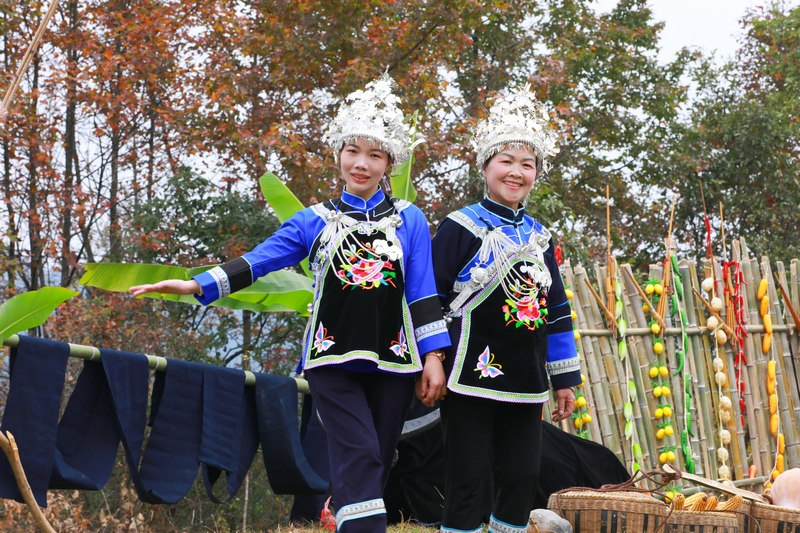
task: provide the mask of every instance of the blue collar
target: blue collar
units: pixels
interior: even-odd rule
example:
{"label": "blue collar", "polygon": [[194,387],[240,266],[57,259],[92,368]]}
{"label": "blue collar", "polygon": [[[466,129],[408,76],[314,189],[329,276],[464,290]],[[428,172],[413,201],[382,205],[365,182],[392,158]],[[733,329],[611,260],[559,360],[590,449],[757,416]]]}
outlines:
{"label": "blue collar", "polygon": [[522,222],[524,218],[525,212],[524,207],[514,210],[495,201],[487,197],[480,202],[480,204],[483,208],[504,220],[509,222],[516,223]]}
{"label": "blue collar", "polygon": [[343,188],[341,200],[349,206],[363,212],[369,211],[374,209],[385,199],[385,195],[380,186],[377,191],[367,200],[353,194],[347,192],[346,188]]}

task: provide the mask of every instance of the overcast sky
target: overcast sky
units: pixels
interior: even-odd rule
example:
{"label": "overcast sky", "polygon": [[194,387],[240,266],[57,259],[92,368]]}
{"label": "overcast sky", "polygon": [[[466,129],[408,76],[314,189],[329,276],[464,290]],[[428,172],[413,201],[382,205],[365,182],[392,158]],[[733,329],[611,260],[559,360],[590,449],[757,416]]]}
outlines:
{"label": "overcast sky", "polygon": [[[766,0],[651,0],[649,4],[653,10],[655,19],[666,23],[661,35],[662,50],[659,57],[665,61],[672,58],[677,50],[685,46],[697,47],[707,54],[716,51],[720,60],[732,58],[737,48],[737,39],[743,34],[740,22],[748,9],[767,5]],[[596,0],[597,9],[602,12],[608,11],[617,4],[617,0]],[[800,0],[784,0],[785,6],[800,6]]]}

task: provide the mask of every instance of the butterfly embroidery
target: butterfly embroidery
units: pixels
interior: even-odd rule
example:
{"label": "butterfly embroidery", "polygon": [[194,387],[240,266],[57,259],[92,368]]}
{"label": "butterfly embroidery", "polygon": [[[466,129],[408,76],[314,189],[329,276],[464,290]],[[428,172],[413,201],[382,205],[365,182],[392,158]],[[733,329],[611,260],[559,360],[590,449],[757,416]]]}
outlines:
{"label": "butterfly embroidery", "polygon": [[495,355],[490,352],[488,345],[479,357],[477,366],[475,371],[481,371],[480,379],[484,377],[489,377],[493,378],[505,374],[499,369],[503,367],[501,364],[493,363]]}
{"label": "butterfly embroidery", "polygon": [[400,329],[399,333],[398,340],[393,340],[391,343],[390,349],[395,355],[399,357],[403,355],[403,353],[408,352],[408,348],[406,338],[403,329]]}
{"label": "butterfly embroidery", "polygon": [[320,322],[317,332],[316,331],[313,347],[318,353],[324,352],[330,348],[335,344],[334,337],[327,335],[327,328],[322,327],[324,326]]}

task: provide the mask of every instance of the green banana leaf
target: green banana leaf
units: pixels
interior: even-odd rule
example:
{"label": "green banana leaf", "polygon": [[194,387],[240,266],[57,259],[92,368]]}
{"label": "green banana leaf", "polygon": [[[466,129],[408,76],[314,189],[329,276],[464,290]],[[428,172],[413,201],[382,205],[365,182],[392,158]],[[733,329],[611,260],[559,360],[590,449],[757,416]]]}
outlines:
{"label": "green banana leaf", "polygon": [[61,287],[45,287],[40,289],[15,296],[0,305],[0,343],[13,334],[41,325],[60,304],[78,294],[77,292]]}
{"label": "green banana leaf", "polygon": [[[286,270],[269,273],[250,286],[215,302],[211,305],[238,310],[248,310],[258,312],[296,312],[302,315],[308,315],[307,307],[312,300],[312,281],[308,277]],[[182,267],[166,265],[115,263],[89,263],[85,265],[86,272],[79,282],[84,285],[114,292],[126,292],[131,286],[154,283],[168,279],[178,279],[187,280],[197,274],[214,267],[212,265],[188,269]],[[191,295],[153,294],[146,297],[199,305],[198,301]]]}
{"label": "green banana leaf", "polygon": [[303,209],[303,205],[285,184],[275,175],[267,171],[259,180],[260,187],[264,197],[274,211],[280,222],[284,222]]}
{"label": "green banana leaf", "polygon": [[[286,221],[304,208],[303,205],[286,185],[275,174],[266,171],[259,180],[260,187],[263,195],[267,202],[272,208],[281,223]],[[308,266],[308,259],[304,259],[300,264],[305,274],[310,278],[314,278]]]}
{"label": "green banana leaf", "polygon": [[390,182],[393,196],[413,203],[417,196],[417,192],[413,185],[411,173],[414,160],[413,151],[414,147],[425,139],[417,139],[417,131],[418,113],[415,111],[411,118],[411,137],[410,156],[407,161],[395,168],[390,178]]}

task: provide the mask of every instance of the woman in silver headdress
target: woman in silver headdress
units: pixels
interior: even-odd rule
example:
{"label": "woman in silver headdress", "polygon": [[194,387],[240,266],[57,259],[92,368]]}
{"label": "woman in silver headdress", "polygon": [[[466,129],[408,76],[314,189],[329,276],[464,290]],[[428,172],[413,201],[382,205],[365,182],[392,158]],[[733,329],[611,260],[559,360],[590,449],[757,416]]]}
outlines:
{"label": "woman in silver headdress", "polygon": [[417,380],[417,396],[428,406],[445,396],[442,349],[450,344],[433,278],[429,230],[422,211],[405,201],[390,198],[379,185],[392,164],[400,164],[410,156],[410,135],[387,74],[348,96],[323,137],[335,153],[345,186],[340,197],[306,208],[284,223],[273,235],[249,253],[185,281],[175,280],[130,288],[136,296],[152,291],[194,295],[205,305],[249,285],[267,273],[299,263],[308,256],[315,278],[315,291],[301,365],[308,380],[316,408],[326,428],[338,531],[372,533],[386,529],[386,514],[382,497],[395,449]]}
{"label": "woman in silver headdress", "polygon": [[572,327],[570,309],[554,255],[554,243],[549,230],[525,212],[524,203],[538,174],[547,169],[548,159],[557,153],[555,133],[549,125],[548,114],[527,87],[498,100],[485,120],[478,125],[475,138],[477,161],[485,180],[486,196],[481,202],[451,213],[441,224],[432,242],[437,289],[447,311],[452,348],[445,361],[449,396],[440,404],[445,437],[445,502],[441,532],[481,532],[484,488],[492,468],[494,500],[488,526],[490,532],[525,532],[539,475],[542,437],[542,405],[549,398],[549,382],[556,391],[557,405],[552,413],[554,422],[568,418],[574,409],[573,387],[581,380]]}

